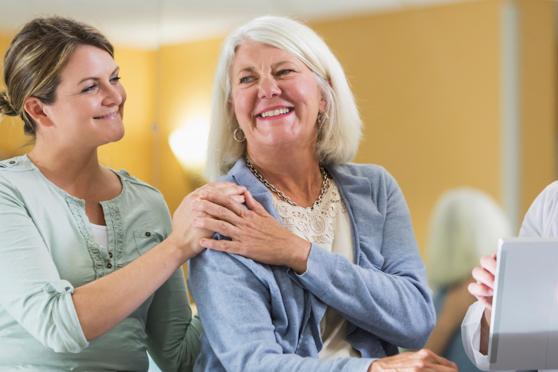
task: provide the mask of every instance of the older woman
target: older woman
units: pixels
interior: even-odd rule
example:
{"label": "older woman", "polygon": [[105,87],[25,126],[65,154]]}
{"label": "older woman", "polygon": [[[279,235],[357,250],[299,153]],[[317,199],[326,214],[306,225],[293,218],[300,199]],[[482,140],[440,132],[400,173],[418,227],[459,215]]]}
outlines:
{"label": "older woman", "polygon": [[395,356],[398,346],[417,349],[425,343],[434,323],[434,310],[416,245],[406,204],[394,179],[382,167],[348,164],[358,147],[361,122],[342,68],[325,43],[308,27],[286,18],[262,17],[249,22],[226,39],[218,66],[214,96],[209,168],[210,177],[226,174],[224,179],[247,187],[246,208],[223,199],[210,191],[193,208],[207,216],[195,219],[194,226],[218,232],[214,239],[202,239],[202,246],[210,248],[191,262],[190,284],[206,332],[196,370],[212,371],[360,371],[405,368],[453,370],[455,365],[425,350]]}
{"label": "older woman", "polygon": [[0,162],[0,371],[83,371],[146,370],[148,366],[147,349],[161,367],[167,370],[190,371],[198,353],[201,328],[198,317],[193,317],[187,302],[181,266],[186,260],[200,251],[198,241],[206,232],[192,227],[192,205],[202,191],[214,190],[242,201],[243,188],[233,184],[209,185],[187,197],[176,212],[172,223],[162,196],[157,190],[123,171],[116,172],[99,164],[97,153],[98,147],[121,139],[124,134],[122,119],[126,95],[110,42],[95,29],[69,19],[55,17],[32,20],[14,38],[4,58],[4,78],[7,90],[0,93],[0,114],[21,117],[25,132],[34,139],[34,146],[28,154]]}

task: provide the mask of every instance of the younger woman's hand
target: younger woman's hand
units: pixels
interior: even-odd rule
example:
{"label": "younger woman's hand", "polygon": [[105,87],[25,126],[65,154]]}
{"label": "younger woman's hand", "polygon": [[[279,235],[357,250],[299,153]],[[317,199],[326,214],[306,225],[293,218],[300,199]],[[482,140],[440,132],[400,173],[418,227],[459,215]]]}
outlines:
{"label": "younger woman's hand", "polygon": [[209,195],[217,195],[235,208],[246,208],[243,206],[244,200],[245,187],[228,182],[218,182],[206,184],[195,190],[186,196],[173,214],[172,226],[173,230],[169,237],[173,244],[181,249],[184,255],[184,261],[200,253],[203,249],[199,243],[201,238],[212,236],[213,231],[206,229],[194,226],[195,219],[206,217],[203,211],[195,207],[204,200],[203,199]]}
{"label": "younger woman's hand", "polygon": [[247,208],[239,208],[221,195],[212,193],[205,196],[203,202],[196,204],[195,210],[199,213],[195,219],[194,226],[200,229],[218,232],[232,240],[216,240],[203,237],[200,242],[202,246],[207,248],[241,255],[266,264],[288,266],[300,274],[306,271],[307,260],[310,250],[310,243],[287,230],[267,212],[263,206],[254,199],[247,191],[244,195]]}

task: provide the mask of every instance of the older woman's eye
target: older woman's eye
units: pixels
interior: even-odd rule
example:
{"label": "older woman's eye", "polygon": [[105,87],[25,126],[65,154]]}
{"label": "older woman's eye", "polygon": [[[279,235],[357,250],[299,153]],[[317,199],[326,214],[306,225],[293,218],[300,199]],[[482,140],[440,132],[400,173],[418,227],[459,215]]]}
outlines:
{"label": "older woman's eye", "polygon": [[285,76],[290,74],[296,71],[292,69],[281,69],[282,70],[278,70],[276,73],[277,76]]}
{"label": "older woman's eye", "polygon": [[239,82],[241,84],[247,84],[253,82],[255,80],[254,76],[248,75],[246,76],[244,76],[240,77]]}

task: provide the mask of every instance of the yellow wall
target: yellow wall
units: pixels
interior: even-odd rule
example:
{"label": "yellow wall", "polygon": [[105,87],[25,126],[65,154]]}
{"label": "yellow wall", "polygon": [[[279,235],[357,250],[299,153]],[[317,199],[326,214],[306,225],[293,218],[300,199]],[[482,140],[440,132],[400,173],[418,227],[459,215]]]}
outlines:
{"label": "yellow wall", "polygon": [[184,196],[196,186],[191,176],[183,171],[170,149],[168,138],[173,129],[180,127],[193,118],[209,118],[209,113],[213,79],[221,42],[220,38],[205,41],[163,46],[160,50],[157,70],[159,82],[158,97],[158,121],[160,125],[160,156],[161,162],[159,187],[165,196],[171,210],[176,208]]}
{"label": "yellow wall", "polygon": [[[484,0],[319,21],[311,24],[325,39],[344,65],[364,120],[364,138],[356,161],[384,165],[398,180],[408,200],[419,244],[424,248],[432,206],[440,194],[450,188],[467,185],[482,189],[501,201],[501,98],[501,10],[504,0]],[[101,149],[101,159],[112,167],[128,169],[131,173],[157,186],[163,193],[172,211],[195,185],[191,176],[183,172],[168,145],[168,134],[192,118],[208,117],[213,76],[222,38],[164,46],[156,52],[117,47],[117,61],[122,67],[123,82],[128,92],[125,120],[127,133],[123,141]],[[555,3],[549,0],[518,0],[521,13],[521,157],[520,214],[524,212],[533,198],[556,175],[556,44],[554,39]],[[0,151],[13,152],[24,142],[20,127],[11,127],[2,122],[0,129]],[[5,49],[8,38],[0,36],[0,51]]]}
{"label": "yellow wall", "polygon": [[[358,102],[365,125],[364,138],[356,161],[384,165],[398,180],[407,198],[412,214],[418,240],[422,248],[426,239],[428,222],[433,204],[442,192],[453,187],[468,185],[483,189],[496,198],[500,198],[500,1],[484,1],[377,14],[311,23],[312,27],[324,37],[345,68]],[[183,113],[206,108],[209,103],[211,87],[211,74],[215,67],[220,40],[163,47],[161,54],[161,124],[165,135]],[[175,162],[170,166],[165,160],[161,187],[173,208],[187,185],[177,178],[179,171]]]}
{"label": "yellow wall", "polygon": [[422,249],[426,240],[429,218],[436,199],[447,189],[467,184],[485,190],[496,198],[500,199],[500,24],[499,1],[485,1],[424,8],[316,23],[312,24],[332,48],[345,68],[357,99],[364,123],[364,137],[356,161],[381,164],[386,167],[397,179],[408,201],[418,241]]}
{"label": "yellow wall", "polygon": [[99,153],[102,162],[116,169],[125,169],[133,175],[149,183],[154,183],[154,150],[156,146],[156,138],[153,134],[152,127],[155,121],[156,93],[156,78],[155,73],[156,51],[149,51],[116,47],[116,62],[120,67],[122,82],[127,92],[128,96],[124,111],[125,136],[121,141],[101,147]]}
{"label": "yellow wall", "polygon": [[557,62],[556,53],[557,49],[556,36],[556,2],[547,0],[542,1],[520,0],[518,3],[520,11],[519,27],[521,36],[520,47],[521,52],[520,65],[521,102],[520,107],[521,126],[520,124],[521,139],[520,152],[521,156],[520,181],[520,220],[535,197],[541,192],[543,188],[556,178],[557,168],[557,118],[556,114],[557,106]]}

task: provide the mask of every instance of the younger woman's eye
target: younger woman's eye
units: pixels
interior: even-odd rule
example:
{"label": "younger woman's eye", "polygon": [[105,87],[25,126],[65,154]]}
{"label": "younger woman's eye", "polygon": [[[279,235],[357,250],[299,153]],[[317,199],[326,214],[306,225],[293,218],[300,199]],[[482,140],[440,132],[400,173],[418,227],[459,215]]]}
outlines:
{"label": "younger woman's eye", "polygon": [[115,76],[110,79],[111,83],[118,83],[121,79],[121,77],[119,76]]}
{"label": "younger woman's eye", "polygon": [[85,93],[90,92],[96,89],[97,88],[97,84],[93,84],[88,86],[83,89],[82,89],[81,93]]}

